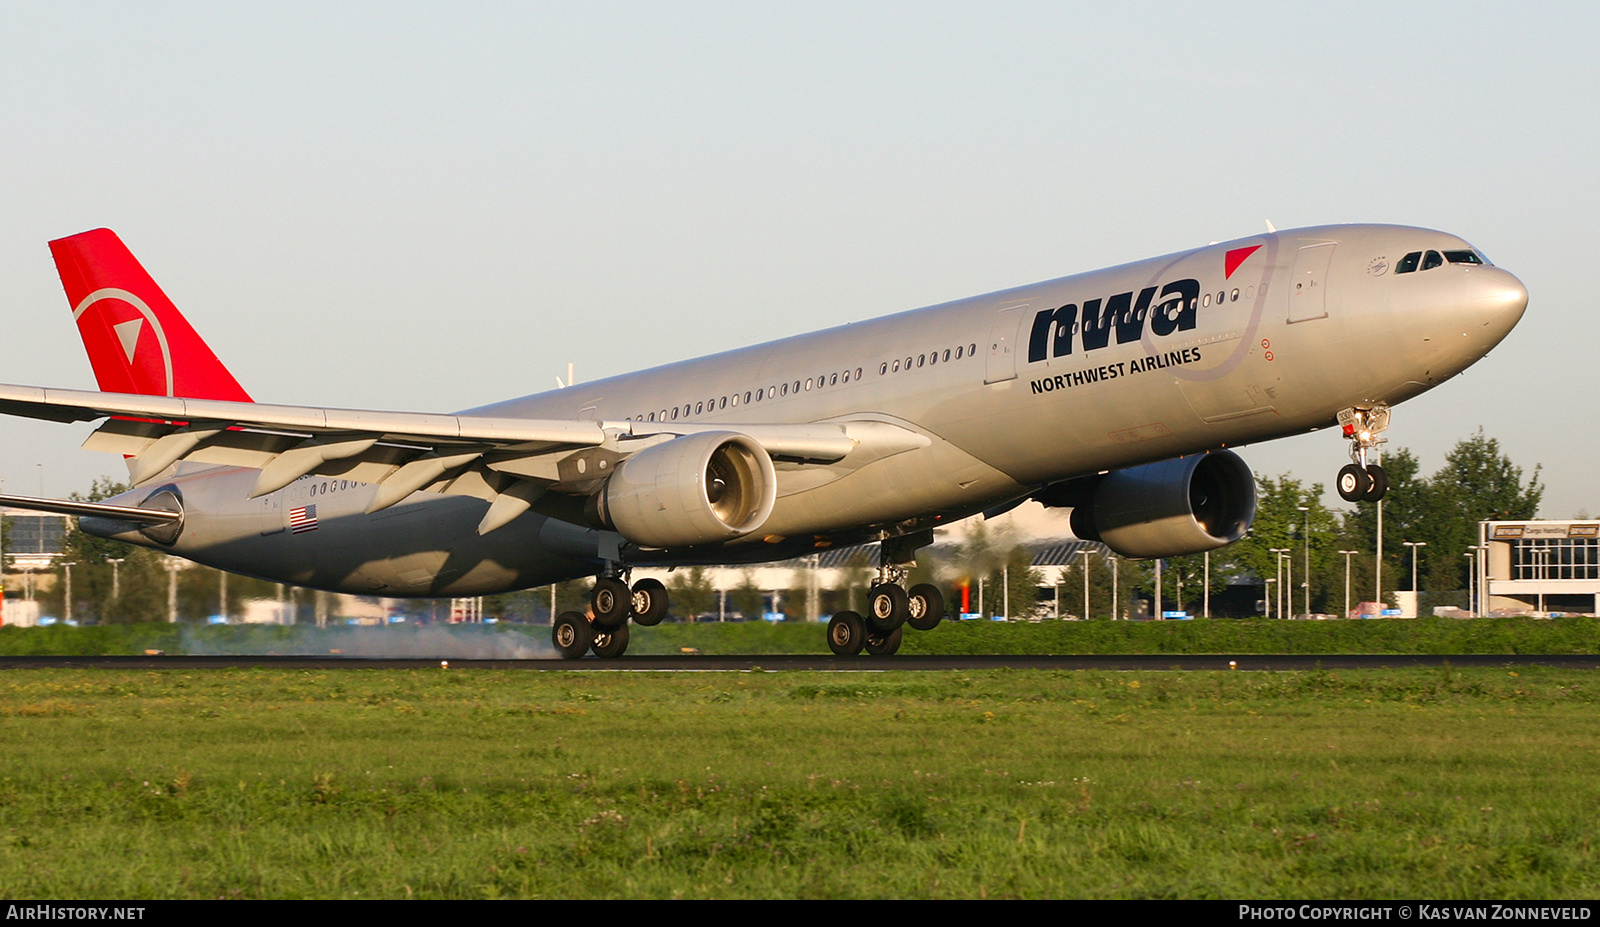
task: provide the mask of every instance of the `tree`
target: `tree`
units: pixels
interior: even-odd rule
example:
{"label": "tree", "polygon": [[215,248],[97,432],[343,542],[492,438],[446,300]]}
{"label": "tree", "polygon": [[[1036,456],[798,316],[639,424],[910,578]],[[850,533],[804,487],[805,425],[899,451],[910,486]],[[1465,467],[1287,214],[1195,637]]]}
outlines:
{"label": "tree", "polygon": [[1523,483],[1523,470],[1511,461],[1495,439],[1486,437],[1481,428],[1475,435],[1461,441],[1446,455],[1446,463],[1427,483],[1428,510],[1426,533],[1431,557],[1424,556],[1428,590],[1443,592],[1465,588],[1468,581],[1466,558],[1462,554],[1477,544],[1479,521],[1529,519],[1536,518],[1544,489],[1539,477],[1541,466],[1537,464],[1527,482]]}
{"label": "tree", "polygon": [[[1323,505],[1324,485],[1315,483],[1309,487],[1285,473],[1274,479],[1257,475],[1257,514],[1248,536],[1224,549],[1225,554],[1213,554],[1212,587],[1216,592],[1229,574],[1247,571],[1254,574],[1265,588],[1267,578],[1277,579],[1280,574],[1280,557],[1272,549],[1287,550],[1283,571],[1291,585],[1282,592],[1286,613],[1293,614],[1305,611],[1305,585],[1309,583],[1312,612],[1342,609],[1343,563],[1337,552],[1342,525],[1339,517]],[[1310,561],[1310,576],[1305,575],[1308,554]],[[1274,591],[1271,596],[1275,609],[1278,594]]]}
{"label": "tree", "polygon": [[674,611],[688,620],[693,621],[700,615],[711,611],[716,604],[717,596],[704,567],[695,567],[674,572],[668,584],[669,600]]}
{"label": "tree", "polygon": [[741,583],[728,593],[728,605],[735,611],[739,613],[746,619],[760,619],[765,610],[764,593],[753,583],[753,572],[747,569],[743,574]]}
{"label": "tree", "polygon": [[[43,599],[63,617],[77,617],[89,623],[125,623],[166,620],[167,616],[167,579],[163,555],[149,549],[88,534],[79,530],[74,519],[62,539],[62,565],[56,567],[57,581],[55,588]],[[76,501],[100,501],[127,491],[128,486],[104,477],[94,481],[87,495],[75,492],[69,497]],[[64,604],[66,563],[73,563],[73,615],[67,616]]]}

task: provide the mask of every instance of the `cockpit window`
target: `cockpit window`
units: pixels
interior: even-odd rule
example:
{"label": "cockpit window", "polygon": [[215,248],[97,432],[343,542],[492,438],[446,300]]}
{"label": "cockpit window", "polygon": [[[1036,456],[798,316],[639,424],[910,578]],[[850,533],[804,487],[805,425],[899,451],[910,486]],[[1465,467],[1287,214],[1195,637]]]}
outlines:
{"label": "cockpit window", "polygon": [[1425,271],[1441,266],[1445,261],[1438,251],[1430,250],[1426,252],[1421,269]]}
{"label": "cockpit window", "polygon": [[1423,252],[1417,251],[1406,254],[1398,263],[1395,270],[1395,274],[1403,274],[1415,272],[1418,268],[1419,262]]}
{"label": "cockpit window", "polygon": [[1464,264],[1477,265],[1486,263],[1476,252],[1469,250],[1462,251],[1445,251],[1444,256],[1447,261],[1452,264]]}

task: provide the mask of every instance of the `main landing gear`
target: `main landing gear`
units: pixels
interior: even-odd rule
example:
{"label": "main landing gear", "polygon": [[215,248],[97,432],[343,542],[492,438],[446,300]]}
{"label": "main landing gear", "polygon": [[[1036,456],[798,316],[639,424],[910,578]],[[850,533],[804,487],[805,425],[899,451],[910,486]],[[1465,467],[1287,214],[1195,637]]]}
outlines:
{"label": "main landing gear", "polygon": [[1389,408],[1380,405],[1369,408],[1353,408],[1340,411],[1338,418],[1344,436],[1351,441],[1351,457],[1353,462],[1340,469],[1336,483],[1340,497],[1348,502],[1370,501],[1375,502],[1383,498],[1390,483],[1384,470],[1376,462],[1369,462],[1369,452],[1388,440],[1379,436],[1389,425]]}
{"label": "main landing gear", "polygon": [[651,578],[641,579],[630,588],[623,576],[599,576],[591,593],[589,614],[572,611],[560,614],[552,625],[552,643],[562,659],[579,659],[592,649],[596,656],[609,659],[622,656],[629,644],[629,622],[649,627],[660,623],[667,613],[669,602],[668,589],[659,581]]}
{"label": "main landing gear", "polygon": [[914,561],[916,550],[932,543],[932,530],[925,530],[905,537],[884,540],[880,546],[880,565],[876,581],[869,590],[866,616],[852,611],[837,612],[829,622],[827,639],[831,652],[841,656],[854,656],[865,650],[874,657],[892,655],[900,648],[905,624],[917,630],[932,630],[944,617],[943,595],[932,584],[916,584],[908,590],[903,586],[909,571],[902,565]]}

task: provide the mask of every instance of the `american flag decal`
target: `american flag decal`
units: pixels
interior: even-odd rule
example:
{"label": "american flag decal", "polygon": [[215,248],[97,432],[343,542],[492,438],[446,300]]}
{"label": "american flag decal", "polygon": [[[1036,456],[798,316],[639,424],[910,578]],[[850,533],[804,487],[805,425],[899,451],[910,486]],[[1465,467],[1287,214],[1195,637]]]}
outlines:
{"label": "american flag decal", "polygon": [[291,508],[289,515],[289,523],[292,533],[297,534],[317,530],[318,524],[315,504]]}

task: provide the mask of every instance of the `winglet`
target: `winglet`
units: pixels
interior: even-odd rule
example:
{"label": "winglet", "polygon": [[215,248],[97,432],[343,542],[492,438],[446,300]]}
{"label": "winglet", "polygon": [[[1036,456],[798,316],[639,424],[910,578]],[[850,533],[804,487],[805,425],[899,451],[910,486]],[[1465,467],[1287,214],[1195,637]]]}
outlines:
{"label": "winglet", "polygon": [[48,243],[101,391],[107,392],[249,402],[251,398],[113,231],[95,229]]}

